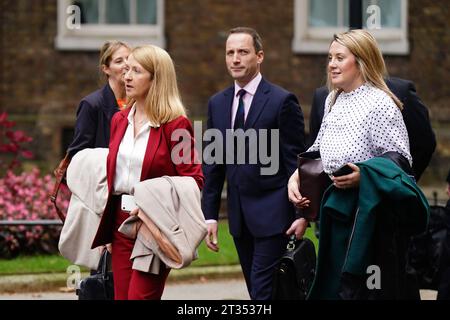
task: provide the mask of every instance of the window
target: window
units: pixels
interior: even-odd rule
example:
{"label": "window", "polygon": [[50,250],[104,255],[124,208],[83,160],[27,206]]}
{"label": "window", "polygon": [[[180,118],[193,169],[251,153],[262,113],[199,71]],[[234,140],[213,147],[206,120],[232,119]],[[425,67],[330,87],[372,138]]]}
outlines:
{"label": "window", "polygon": [[[293,51],[300,53],[316,53],[321,54],[327,52],[331,40],[334,34],[348,30],[349,24],[349,0],[295,0],[294,11],[294,28]],[[407,0],[362,0],[362,6],[363,28],[369,29],[376,38],[384,54],[408,54],[409,50],[409,45],[407,37]]]}
{"label": "window", "polygon": [[164,0],[79,0],[75,1],[67,0],[58,0],[58,31],[55,43],[57,49],[68,50],[98,50],[105,41],[113,39],[124,41],[133,46],[140,44],[154,44],[163,47],[165,46],[164,31]]}

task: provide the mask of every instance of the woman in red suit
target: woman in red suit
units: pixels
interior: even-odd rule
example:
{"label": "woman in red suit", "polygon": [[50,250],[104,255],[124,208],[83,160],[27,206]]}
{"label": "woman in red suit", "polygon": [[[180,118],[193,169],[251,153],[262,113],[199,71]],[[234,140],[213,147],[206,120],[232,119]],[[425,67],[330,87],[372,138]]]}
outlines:
{"label": "woman in red suit", "polygon": [[[128,58],[125,77],[126,92],[131,101],[128,105],[132,107],[115,114],[111,123],[111,135],[107,165],[107,176],[109,192],[108,201],[92,246],[93,248],[112,243],[112,267],[114,276],[115,300],[138,299],[161,299],[166,279],[170,270],[162,262],[159,274],[146,273],[132,269],[132,260],[130,260],[135,240],[127,237],[118,231],[118,227],[129,217],[131,213],[121,210],[121,199],[124,194],[131,194],[135,184],[144,180],[165,176],[190,176],[195,179],[200,190],[203,186],[204,179],[199,162],[194,160],[196,156],[195,152],[192,126],[188,119],[179,95],[174,65],[168,53],[159,47],[149,45],[134,48]],[[172,149],[179,143],[190,144],[189,148],[176,148],[193,151],[191,155],[179,155],[184,159],[188,156],[191,161],[177,161],[171,157]],[[190,133],[190,138],[172,142],[172,132],[177,129],[183,129]]]}

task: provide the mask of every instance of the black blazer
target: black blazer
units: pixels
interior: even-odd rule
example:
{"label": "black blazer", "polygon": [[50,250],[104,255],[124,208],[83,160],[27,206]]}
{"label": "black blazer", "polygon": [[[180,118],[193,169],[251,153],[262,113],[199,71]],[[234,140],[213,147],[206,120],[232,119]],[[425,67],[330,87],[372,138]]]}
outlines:
{"label": "black blazer", "polygon": [[75,128],[74,138],[67,151],[71,159],[78,151],[87,148],[94,148],[99,147],[108,148],[110,135],[110,124],[112,117],[119,109],[115,96],[109,84],[106,84],[105,86],[83,98],[81,101],[77,110],[77,118]]}
{"label": "black blazer", "polygon": [[[413,161],[413,169],[415,178],[418,181],[428,165],[436,146],[436,139],[430,123],[427,107],[425,106],[417,95],[414,84],[410,81],[397,78],[390,78],[385,81],[389,88],[404,105],[402,113],[403,117],[408,133],[410,144],[410,150]],[[310,133],[309,145],[312,145],[318,134],[324,113],[325,101],[328,94],[329,93],[327,87],[321,87],[315,90],[310,116]]]}

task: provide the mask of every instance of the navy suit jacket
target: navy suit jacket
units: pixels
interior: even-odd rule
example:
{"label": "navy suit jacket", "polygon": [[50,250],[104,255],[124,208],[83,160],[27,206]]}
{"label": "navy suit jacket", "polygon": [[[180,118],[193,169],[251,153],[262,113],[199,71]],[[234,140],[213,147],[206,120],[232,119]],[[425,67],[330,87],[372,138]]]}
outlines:
{"label": "navy suit jacket", "polygon": [[[295,170],[297,166],[297,155],[305,149],[304,134],[304,121],[302,112],[297,99],[294,94],[268,82],[263,78],[258,87],[252,102],[245,124],[245,129],[267,129],[269,137],[266,141],[266,150],[271,150],[270,139],[272,130],[279,129],[279,166],[277,172],[272,175],[261,175],[261,168],[271,166],[262,164],[259,158],[256,164],[226,164],[226,130],[231,128],[231,112],[234,93],[234,85],[216,94],[209,100],[207,129],[214,128],[220,130],[222,142],[225,149],[223,163],[203,164],[203,171],[206,178],[202,196],[202,208],[206,219],[218,219],[222,191],[225,179],[227,179],[227,208],[230,231],[233,236],[241,236],[243,219],[254,237],[266,237],[285,232],[295,217],[294,208],[288,200],[287,191],[287,183],[290,176]],[[257,140],[258,146],[262,142],[259,136]],[[249,148],[247,142],[245,148],[247,153]]]}
{"label": "navy suit jacket", "polygon": [[81,101],[77,110],[77,118],[75,127],[74,138],[67,151],[71,159],[77,152],[86,148],[95,148],[97,147],[108,148],[110,135],[110,124],[113,116],[119,109],[115,96],[109,84],[106,84],[105,86],[83,98]]}
{"label": "navy suit jacket", "polygon": [[[403,109],[402,114],[408,133],[410,145],[410,150],[413,161],[413,169],[415,178],[418,181],[428,165],[436,146],[436,139],[430,123],[427,107],[425,106],[417,95],[414,84],[410,81],[392,77],[386,80],[386,83],[389,88],[403,104]],[[327,87],[322,87],[315,90],[310,116],[310,135],[309,144],[312,145],[315,140],[320,129],[324,113],[325,101],[328,94],[329,93]]]}

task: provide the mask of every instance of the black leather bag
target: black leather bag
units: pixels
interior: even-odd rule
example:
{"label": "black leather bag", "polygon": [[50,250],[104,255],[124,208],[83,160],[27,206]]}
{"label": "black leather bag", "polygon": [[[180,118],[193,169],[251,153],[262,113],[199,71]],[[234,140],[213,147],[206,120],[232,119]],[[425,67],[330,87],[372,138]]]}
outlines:
{"label": "black leather bag", "polygon": [[112,272],[108,271],[109,267],[110,256],[109,251],[105,249],[100,259],[96,273],[80,281],[79,288],[75,291],[80,300],[114,300],[114,289],[113,276]]}
{"label": "black leather bag", "polygon": [[300,240],[296,240],[294,235],[292,235],[288,244],[286,252],[285,252],[276,268],[273,280],[273,284],[272,299],[277,300],[305,300],[308,294],[314,279],[316,264],[316,254],[314,245],[311,240],[304,238]]}

